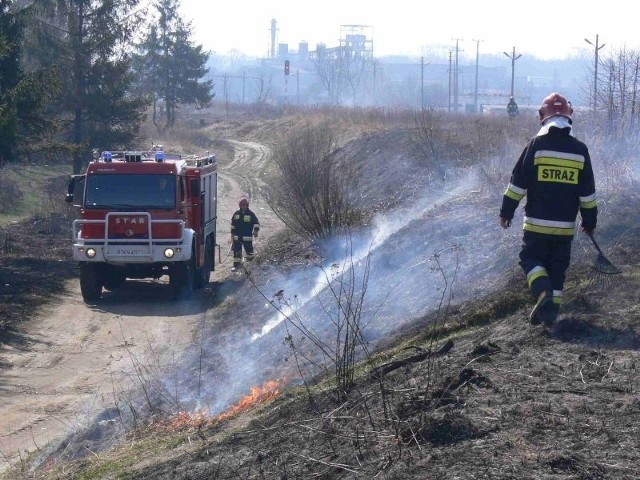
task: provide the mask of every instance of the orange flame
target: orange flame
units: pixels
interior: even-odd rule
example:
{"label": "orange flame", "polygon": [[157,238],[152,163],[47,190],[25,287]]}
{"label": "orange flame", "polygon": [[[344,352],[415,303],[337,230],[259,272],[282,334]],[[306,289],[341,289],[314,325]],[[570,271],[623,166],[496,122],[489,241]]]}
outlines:
{"label": "orange flame", "polygon": [[223,421],[249,409],[253,406],[269,401],[279,395],[280,380],[271,380],[260,386],[251,387],[251,393],[244,396],[235,404],[220,414],[212,416],[204,412],[178,412],[169,419],[157,425],[160,429],[167,430],[190,428],[198,428],[207,427],[218,422]]}
{"label": "orange flame", "polygon": [[279,389],[280,381],[276,380],[270,380],[260,387],[251,387],[251,393],[242,397],[239,401],[224,412],[218,415],[216,419],[221,421],[227,419],[247,410],[253,406],[270,400],[276,397],[280,393]]}
{"label": "orange flame", "polygon": [[188,428],[200,428],[211,424],[212,417],[204,412],[186,412],[182,411],[177,413],[167,420],[160,424],[160,429],[170,430]]}

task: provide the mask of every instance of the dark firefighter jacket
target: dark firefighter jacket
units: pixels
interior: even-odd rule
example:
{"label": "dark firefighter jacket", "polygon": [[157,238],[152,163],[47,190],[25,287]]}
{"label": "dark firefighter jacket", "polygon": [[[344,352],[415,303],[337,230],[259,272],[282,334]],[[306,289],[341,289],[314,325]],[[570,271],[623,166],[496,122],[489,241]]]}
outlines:
{"label": "dark firefighter jacket", "polygon": [[240,208],[233,214],[231,224],[231,233],[233,236],[234,240],[249,241],[253,241],[253,232],[259,230],[260,226],[256,215],[249,209],[243,212]]}
{"label": "dark firefighter jacket", "polygon": [[597,214],[594,177],[589,152],[585,144],[570,135],[570,128],[551,127],[546,134],[532,138],[527,144],[513,170],[510,182],[504,194],[500,216],[511,220],[521,199],[526,195],[525,215],[523,227],[525,231],[548,235],[571,237],[575,232],[575,222],[579,209],[582,219],[582,226],[588,229],[596,228]]}

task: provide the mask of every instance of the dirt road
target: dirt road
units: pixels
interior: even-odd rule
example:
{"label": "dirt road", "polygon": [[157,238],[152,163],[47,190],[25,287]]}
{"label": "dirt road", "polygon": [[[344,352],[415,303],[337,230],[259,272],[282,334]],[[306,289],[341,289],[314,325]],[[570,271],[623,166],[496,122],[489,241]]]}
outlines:
{"label": "dirt road", "polygon": [[[18,347],[1,346],[0,357],[0,474],[10,463],[23,461],[29,453],[42,450],[92,421],[97,413],[114,406],[114,397],[139,380],[140,373],[135,367],[141,365],[162,367],[169,364],[192,342],[207,309],[205,301],[211,290],[199,291],[187,302],[164,301],[168,287],[166,278],[155,281],[128,281],[124,289],[106,293],[97,305],[91,306],[83,302],[77,281],[70,281],[67,292],[58,302],[22,324],[22,333],[27,340]],[[218,241],[223,258],[230,249],[230,217],[237,208],[237,199],[247,194],[262,226],[260,242],[282,227],[261,196],[261,174],[270,157],[269,149],[260,144],[229,141],[234,154],[228,159],[219,159],[218,214]],[[229,273],[231,259],[227,258],[212,274],[211,282],[224,282]],[[206,319],[214,319],[215,315],[208,312]]]}

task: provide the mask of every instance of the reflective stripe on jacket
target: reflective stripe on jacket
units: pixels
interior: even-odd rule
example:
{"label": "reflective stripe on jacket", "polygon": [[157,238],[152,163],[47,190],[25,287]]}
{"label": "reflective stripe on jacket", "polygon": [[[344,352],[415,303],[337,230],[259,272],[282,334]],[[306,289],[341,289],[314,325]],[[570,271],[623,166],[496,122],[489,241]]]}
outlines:
{"label": "reflective stripe on jacket", "polygon": [[248,209],[243,212],[242,210],[238,210],[233,214],[231,222],[231,234],[237,239],[241,238],[245,241],[251,241],[254,231],[258,231],[260,227],[259,222],[255,214],[250,210]]}
{"label": "reflective stripe on jacket", "polygon": [[590,156],[586,145],[570,135],[570,128],[561,128],[551,127],[546,134],[534,137],[528,143],[521,154],[513,170],[510,182],[504,194],[500,216],[508,219],[512,219],[521,199],[527,196],[523,229],[527,231],[549,235],[570,236],[574,235],[577,214],[580,210],[583,226],[595,229],[597,218],[597,207],[595,193],[595,185]]}

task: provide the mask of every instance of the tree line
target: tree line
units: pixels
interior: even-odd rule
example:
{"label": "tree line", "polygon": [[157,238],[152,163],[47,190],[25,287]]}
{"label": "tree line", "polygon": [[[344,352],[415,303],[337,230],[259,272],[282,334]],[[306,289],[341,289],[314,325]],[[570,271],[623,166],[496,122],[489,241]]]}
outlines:
{"label": "tree line", "polygon": [[191,24],[179,16],[179,0],[157,0],[149,6],[141,0],[0,0],[0,166],[23,159],[47,155],[66,155],[72,159],[74,173],[79,173],[94,148],[127,148],[134,142],[147,111],[151,110],[153,121],[159,131],[174,127],[180,105],[208,106],[214,94],[212,80],[206,80],[208,53],[192,41]]}

